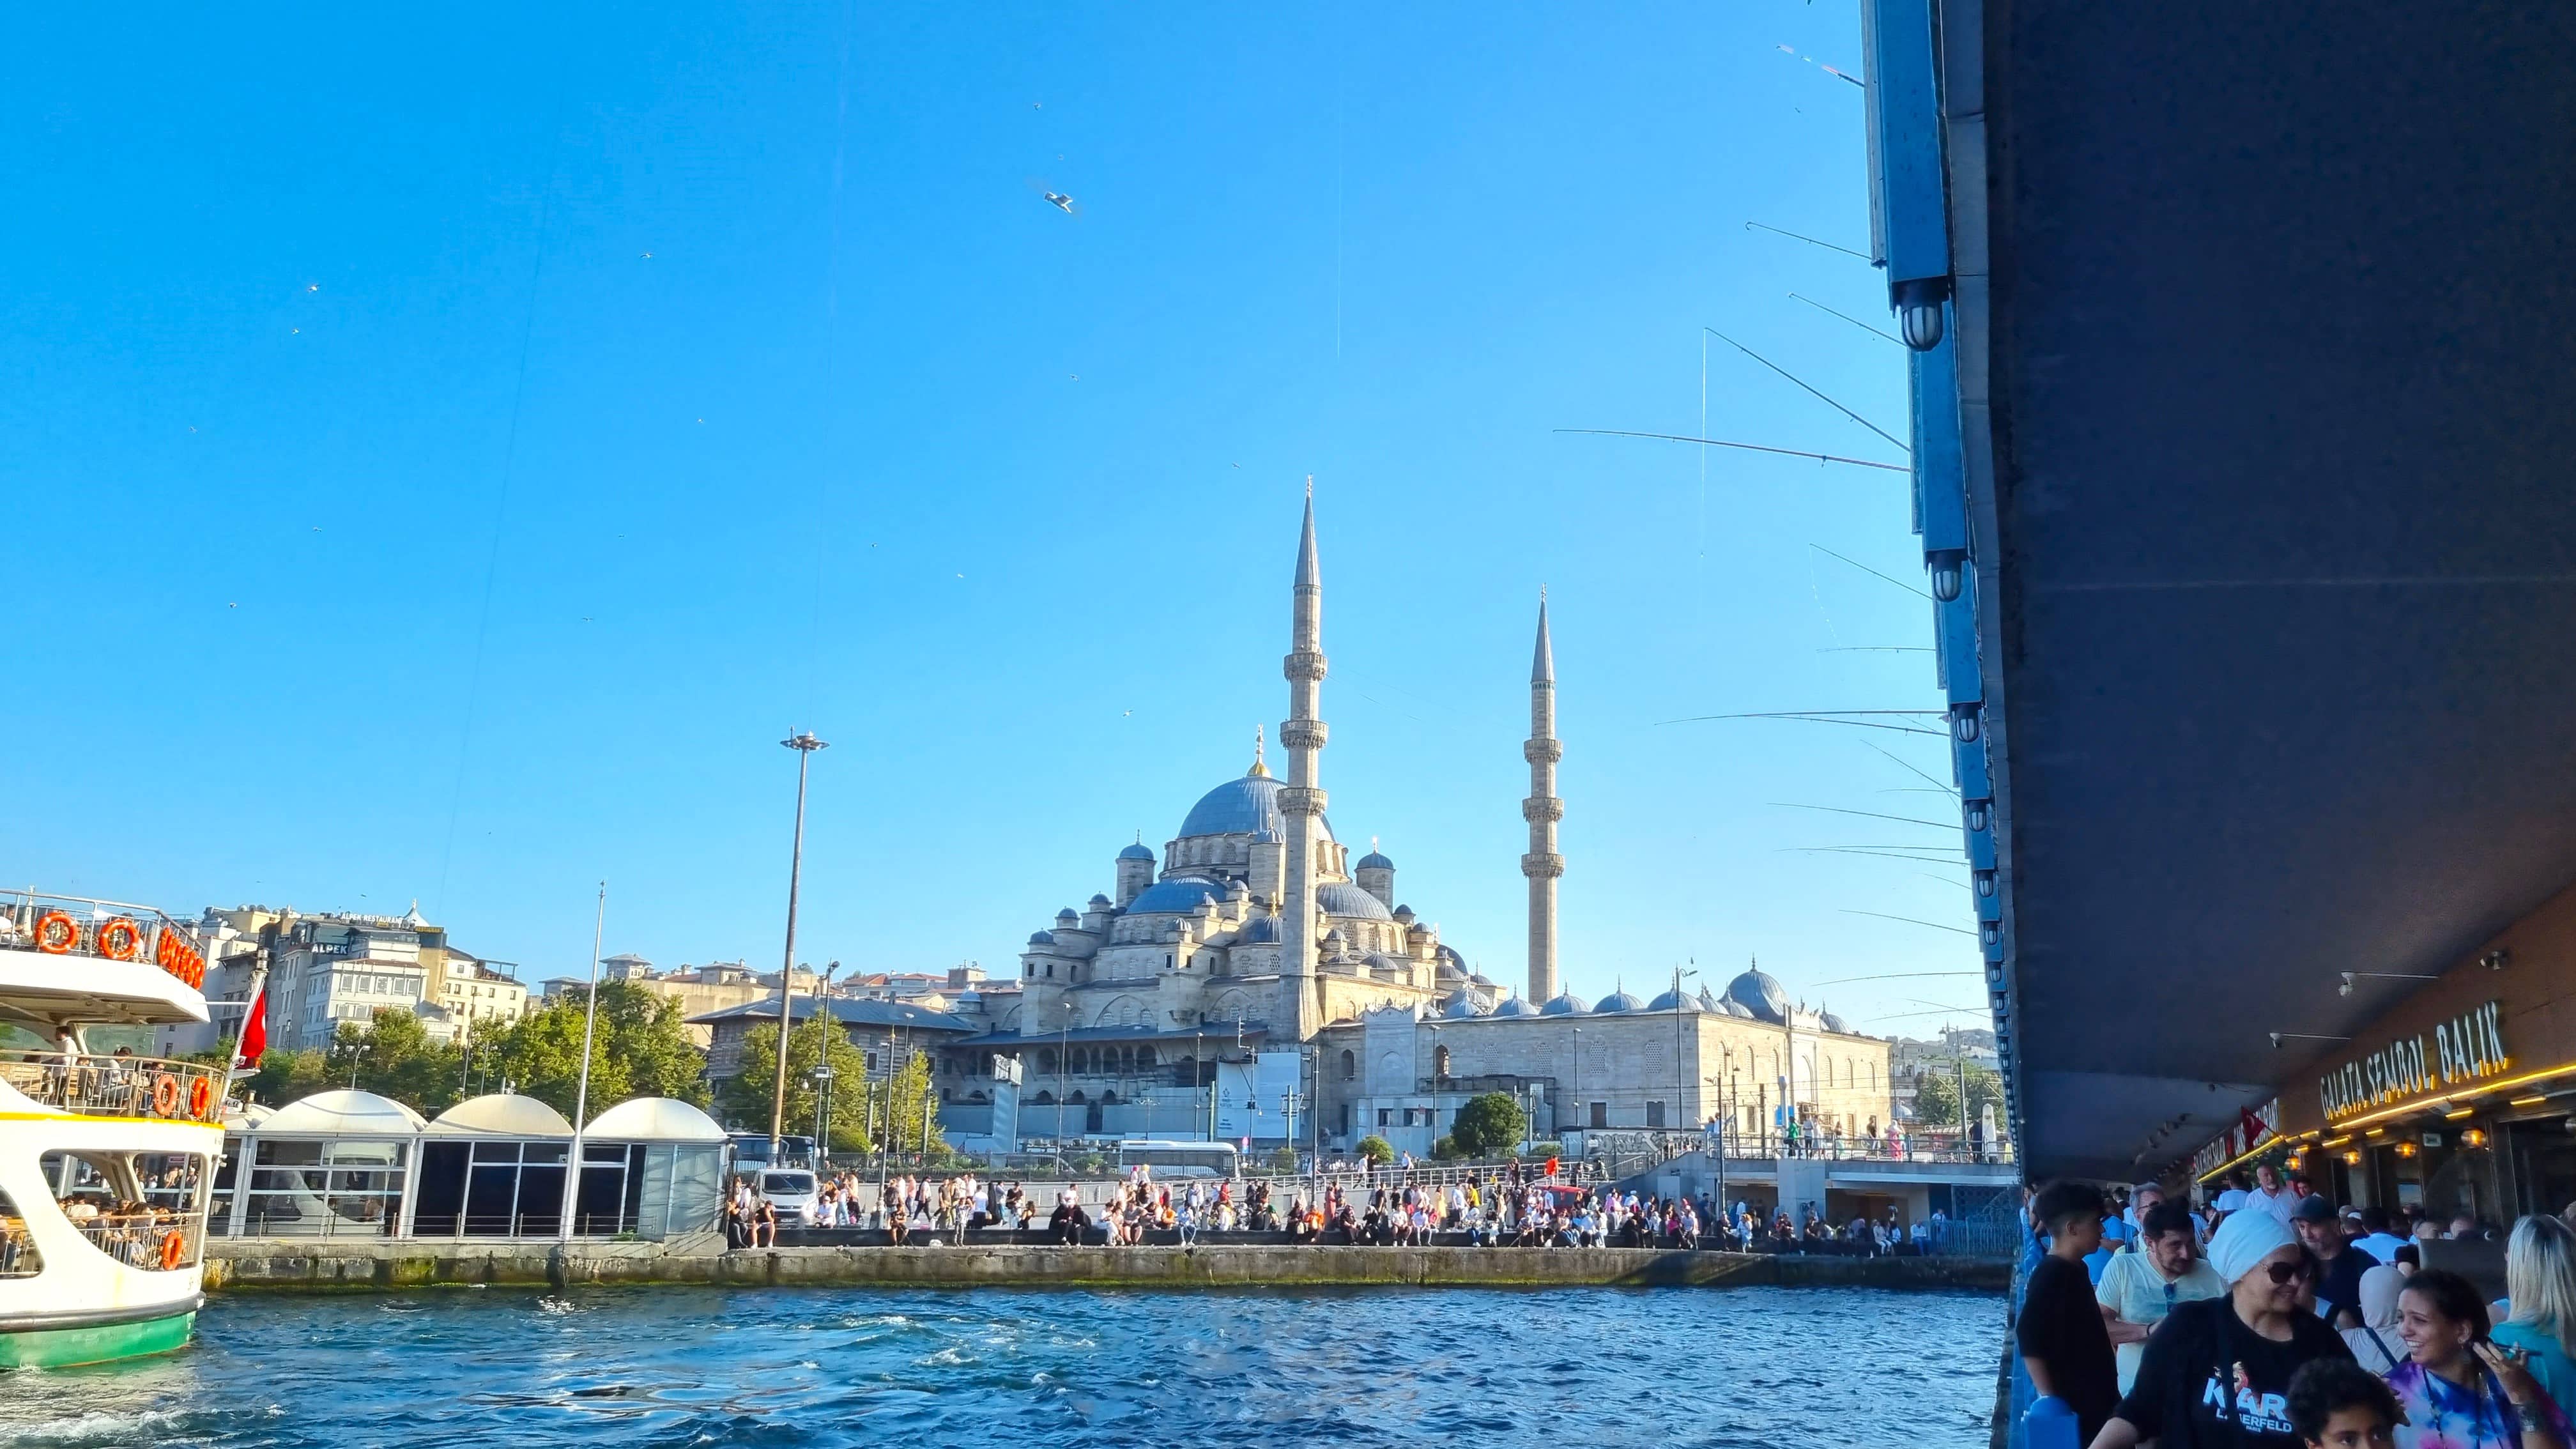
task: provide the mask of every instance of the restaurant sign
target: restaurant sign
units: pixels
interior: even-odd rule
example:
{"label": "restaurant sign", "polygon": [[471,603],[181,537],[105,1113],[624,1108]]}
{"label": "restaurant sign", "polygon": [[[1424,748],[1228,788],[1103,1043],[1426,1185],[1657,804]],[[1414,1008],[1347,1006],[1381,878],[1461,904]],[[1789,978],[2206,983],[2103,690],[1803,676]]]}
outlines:
{"label": "restaurant sign", "polygon": [[2431,1031],[2401,1038],[2320,1078],[2320,1097],[2328,1122],[2415,1096],[2442,1092],[2501,1073],[2507,1068],[2508,1058],[2500,1033],[2500,1004],[2492,1001],[2436,1025]]}

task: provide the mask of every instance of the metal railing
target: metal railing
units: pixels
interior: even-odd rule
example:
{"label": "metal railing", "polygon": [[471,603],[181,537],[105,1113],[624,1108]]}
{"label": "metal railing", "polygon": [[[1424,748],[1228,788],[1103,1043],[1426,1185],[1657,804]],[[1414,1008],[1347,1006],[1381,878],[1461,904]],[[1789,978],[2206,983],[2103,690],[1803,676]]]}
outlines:
{"label": "metal railing", "polygon": [[0,890],[0,948],[34,951],[46,954],[151,963],[191,987],[202,987],[205,962],[203,943],[194,931],[152,906],[18,890]]}
{"label": "metal railing", "polygon": [[125,1267],[155,1271],[188,1267],[198,1262],[202,1252],[206,1215],[198,1212],[173,1213],[164,1211],[108,1212],[84,1220],[74,1219],[72,1226],[95,1247]]}
{"label": "metal railing", "polygon": [[217,1121],[222,1107],[223,1072],[218,1068],[197,1063],[134,1056],[17,1051],[0,1053],[0,1081],[42,1105],[78,1114],[204,1122]]}

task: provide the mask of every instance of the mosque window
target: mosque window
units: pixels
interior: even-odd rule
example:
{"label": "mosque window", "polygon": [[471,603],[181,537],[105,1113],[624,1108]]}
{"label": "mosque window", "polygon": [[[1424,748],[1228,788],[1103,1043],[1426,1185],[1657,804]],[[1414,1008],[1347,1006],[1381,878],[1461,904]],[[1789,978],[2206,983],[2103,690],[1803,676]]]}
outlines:
{"label": "mosque window", "polygon": [[1343,1080],[1356,1080],[1356,1059],[1355,1052],[1346,1049],[1341,1055],[1341,1071]]}
{"label": "mosque window", "polygon": [[1647,1126],[1651,1129],[1659,1129],[1666,1126],[1666,1103],[1662,1100],[1651,1100],[1646,1103]]}
{"label": "mosque window", "polygon": [[1136,1065],[1139,1070],[1150,1070],[1156,1065],[1156,1054],[1149,1045],[1136,1049]]}

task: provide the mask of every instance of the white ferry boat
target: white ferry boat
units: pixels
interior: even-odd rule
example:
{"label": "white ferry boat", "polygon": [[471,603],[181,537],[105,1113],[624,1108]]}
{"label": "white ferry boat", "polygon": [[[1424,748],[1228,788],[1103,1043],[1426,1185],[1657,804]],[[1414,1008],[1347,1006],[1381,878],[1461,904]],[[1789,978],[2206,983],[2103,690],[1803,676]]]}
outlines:
{"label": "white ferry boat", "polygon": [[101,1029],[207,1021],[202,944],[192,931],[149,906],[0,891],[0,1367],[80,1364],[172,1350],[187,1343],[199,1305],[208,1193],[221,1145],[225,1074],[216,1067],[147,1058],[99,1040]]}

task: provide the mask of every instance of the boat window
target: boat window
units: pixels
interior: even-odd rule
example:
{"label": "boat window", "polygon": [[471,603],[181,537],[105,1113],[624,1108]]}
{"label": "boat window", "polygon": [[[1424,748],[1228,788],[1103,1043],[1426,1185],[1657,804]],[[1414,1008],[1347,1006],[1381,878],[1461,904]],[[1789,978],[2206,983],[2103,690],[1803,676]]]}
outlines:
{"label": "boat window", "polygon": [[0,1279],[35,1277],[43,1268],[42,1257],[22,1215],[5,1190],[0,1190]]}
{"label": "boat window", "polygon": [[[39,1158],[39,1169],[72,1227],[108,1256],[129,1267],[157,1270],[194,1266],[201,1250],[203,1214],[193,1208],[207,1166],[204,1156],[174,1153],[133,1154],[56,1150]],[[182,1197],[172,1201],[160,1185],[166,1177],[177,1180]]]}

